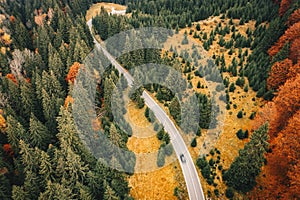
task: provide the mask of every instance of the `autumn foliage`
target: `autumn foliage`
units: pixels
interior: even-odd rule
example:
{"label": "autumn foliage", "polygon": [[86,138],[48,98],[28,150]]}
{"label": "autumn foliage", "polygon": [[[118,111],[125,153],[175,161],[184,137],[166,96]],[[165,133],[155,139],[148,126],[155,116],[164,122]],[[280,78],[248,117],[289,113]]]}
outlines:
{"label": "autumn foliage", "polygon": [[292,43],[290,48],[290,52],[289,56],[291,60],[295,63],[300,61],[300,38],[295,39]]}
{"label": "autumn foliage", "polygon": [[70,68],[69,72],[66,78],[66,81],[73,83],[74,83],[75,80],[77,75],[80,68],[80,63],[76,62],[70,67]]}
{"label": "autumn foliage", "polygon": [[74,103],[74,99],[70,96],[67,96],[64,103],[64,107],[67,108],[68,108],[69,104],[73,104]]}
{"label": "autumn foliage", "polygon": [[287,42],[293,43],[296,39],[300,38],[300,21],[294,24],[285,31],[284,35],[281,36],[274,46],[271,47],[268,52],[271,57],[275,56],[282,48],[286,43]]}
{"label": "autumn foliage", "polygon": [[2,130],[6,128],[6,121],[4,117],[0,114],[0,130]]}
{"label": "autumn foliage", "polygon": [[289,70],[293,64],[291,60],[290,59],[286,59],[280,62],[276,62],[273,66],[272,65],[271,72],[268,79],[267,80],[267,84],[269,89],[278,89],[279,86],[284,84],[287,79],[287,78],[289,71]]}
{"label": "autumn foliage", "polygon": [[18,84],[18,83],[15,76],[12,74],[10,73],[6,75],[6,78],[10,80],[16,84]]}
{"label": "autumn foliage", "polygon": [[291,26],[297,22],[300,21],[300,9],[295,10],[293,13],[292,13],[288,19],[287,24],[289,26]]}
{"label": "autumn foliage", "polygon": [[289,8],[291,3],[292,3],[292,0],[282,0],[280,6],[279,10],[279,14],[280,16],[284,15]]}
{"label": "autumn foliage", "polygon": [[4,144],[3,147],[4,152],[9,155],[12,156],[14,155],[14,153],[10,144]]}
{"label": "autumn foliage", "polygon": [[[250,196],[255,199],[300,199],[300,137],[300,49],[300,9],[297,9],[288,19],[287,24],[289,27],[279,39],[274,46],[270,48],[268,52],[271,57],[277,54],[286,43],[290,42],[289,58],[279,62],[274,63],[271,69],[270,75],[267,81],[269,89],[277,89],[278,91],[273,101],[266,104],[256,115],[256,122],[252,129],[256,129],[265,122],[269,121],[269,131],[271,152],[266,155],[268,164],[263,168],[262,173],[264,176],[259,177],[258,185]],[[280,14],[284,14],[287,10],[291,1],[281,1]]]}

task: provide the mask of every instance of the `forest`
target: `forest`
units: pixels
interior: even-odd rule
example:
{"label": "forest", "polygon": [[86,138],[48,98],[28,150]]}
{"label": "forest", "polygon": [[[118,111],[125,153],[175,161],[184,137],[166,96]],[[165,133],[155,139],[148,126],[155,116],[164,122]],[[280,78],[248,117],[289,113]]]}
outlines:
{"label": "forest", "polygon": [[[132,199],[128,178],[133,175],[136,159],[135,154],[128,149],[127,143],[132,133],[132,128],[122,115],[114,117],[111,106],[118,109],[119,113],[125,114],[122,100],[112,103],[113,90],[117,90],[121,93],[127,89],[127,81],[111,64],[104,72],[97,84],[95,96],[95,105],[97,114],[102,117],[90,120],[85,115],[75,116],[71,110],[77,107],[83,112],[88,109],[85,105],[88,94],[83,88],[80,92],[82,102],[74,102],[73,93],[77,76],[83,67],[83,63],[94,47],[93,38],[86,23],[85,15],[87,11],[97,0],[7,0],[0,4],[0,13],[5,18],[0,25],[0,189],[0,199],[6,200],[61,199],[123,199],[127,200]],[[245,141],[244,148],[240,150],[228,169],[216,168],[214,159],[208,160],[200,155],[195,162],[206,182],[210,185],[215,185],[216,176],[213,171],[219,169],[226,187],[225,196],[233,200],[235,192],[241,194],[244,198],[255,199],[300,199],[300,193],[300,102],[300,6],[298,0],[255,0],[251,1],[219,0],[163,0],[105,0],[103,1],[126,5],[131,17],[111,15],[103,9],[92,21],[95,33],[105,40],[121,32],[135,28],[148,27],[163,27],[171,30],[170,35],[176,34],[182,29],[192,27],[194,23],[212,16],[221,16],[221,19],[230,19],[230,23],[224,27],[218,26],[208,34],[199,35],[196,31],[192,37],[202,40],[204,49],[208,51],[215,41],[230,52],[235,48],[240,49],[239,55],[226,69],[224,56],[213,56],[206,68],[190,59],[187,52],[178,52],[173,48],[168,51],[172,56],[162,53],[161,49],[144,49],[132,51],[116,59],[128,70],[134,70],[136,66],[149,63],[155,63],[169,66],[188,77],[201,77],[208,74],[211,81],[224,84],[227,90],[225,95],[219,98],[226,103],[227,111],[236,105],[230,105],[231,97],[237,87],[241,87],[247,93],[250,87],[265,104],[256,113],[252,112],[249,117],[254,123],[249,132],[241,129],[236,132],[238,138]],[[181,113],[180,97],[173,92],[182,89],[187,92],[192,86],[190,82],[181,81],[177,86],[172,85],[171,72],[164,72],[166,81],[172,89],[158,84],[145,84],[141,87],[135,87],[129,98],[140,108],[146,107],[141,96],[143,89],[151,92],[161,104],[167,105],[168,111],[177,124],[182,124],[185,113]],[[212,126],[216,126],[218,113],[214,113],[211,96],[203,93],[195,93],[201,115],[201,119],[192,118],[186,127],[191,128],[196,124],[198,128],[196,135],[200,137],[203,131]],[[81,124],[92,124],[92,131],[97,139],[101,133],[112,141],[115,146],[125,149],[127,153],[117,152],[106,142],[97,143],[90,137],[88,146],[96,147],[93,153],[81,139],[75,119],[79,117]],[[255,19],[255,31],[247,30],[247,35],[233,34],[229,41],[225,41],[226,34],[235,32],[232,20],[239,19],[240,26]],[[119,49],[133,49],[142,42],[130,43],[134,35],[120,40]],[[231,82],[224,76],[221,81],[209,65],[216,65],[222,73],[227,73],[237,78],[237,82]],[[163,147],[171,142],[168,135],[163,129],[156,134]],[[157,163],[160,167],[164,165],[164,156],[173,153],[171,148],[167,153],[159,151]],[[145,117],[152,122],[151,112],[146,108]],[[143,80],[143,74],[136,69],[134,76]],[[98,152],[97,146],[104,146],[107,152]],[[121,119],[122,128],[114,122],[114,118]],[[218,161],[220,162],[220,150],[215,150]],[[219,197],[219,190],[214,190],[214,198]],[[236,118],[243,118],[244,114],[241,110]],[[105,163],[97,159],[107,155]],[[167,42],[167,37],[158,39],[162,43]],[[198,146],[195,137],[191,146]],[[107,45],[107,49],[114,51],[115,47]],[[193,57],[200,57],[199,53],[195,51]],[[198,81],[197,88],[205,87]],[[109,165],[118,166],[114,170]],[[243,52],[243,47],[250,50]],[[100,52],[98,57],[105,57]],[[212,157],[216,154],[211,150]],[[244,84],[247,77],[248,84]],[[155,70],[148,72],[154,74]]]}

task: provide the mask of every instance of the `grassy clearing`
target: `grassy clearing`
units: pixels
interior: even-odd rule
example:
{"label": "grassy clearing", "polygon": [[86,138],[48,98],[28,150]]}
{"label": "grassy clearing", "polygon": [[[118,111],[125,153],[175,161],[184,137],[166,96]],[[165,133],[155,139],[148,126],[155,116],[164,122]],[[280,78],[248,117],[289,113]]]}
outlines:
{"label": "grassy clearing", "polygon": [[[177,199],[174,195],[174,188],[180,185],[184,185],[184,180],[178,162],[173,162],[161,168],[156,167],[157,152],[161,143],[156,137],[156,133],[153,129],[153,125],[150,123],[148,121],[144,115],[145,107],[142,109],[138,109],[135,103],[130,102],[127,107],[127,112],[125,116],[126,120],[130,123],[133,129],[133,136],[129,138],[127,145],[130,150],[136,153],[137,157],[137,162],[136,169],[139,168],[148,169],[148,171],[144,173],[136,173],[129,177],[129,184],[131,188],[131,195],[136,199],[152,199],[156,200],[165,199]],[[147,154],[144,157],[143,153]]]}
{"label": "grassy clearing", "polygon": [[127,10],[127,7],[119,4],[111,3],[99,2],[101,3],[97,3],[91,6],[89,10],[87,11],[86,18],[87,21],[91,19],[100,13],[101,9],[101,7],[104,7],[107,12],[109,13],[111,12],[113,8],[117,11]]}
{"label": "grassy clearing", "polygon": [[[237,85],[234,93],[230,93],[231,109],[223,111],[226,112],[224,126],[214,147],[221,151],[221,159],[220,163],[224,169],[227,169],[238,154],[239,149],[243,148],[245,143],[249,140],[239,140],[236,135],[236,132],[240,129],[244,130],[248,129],[251,136],[251,129],[253,121],[249,119],[250,114],[257,111],[261,105],[265,102],[261,99],[256,98],[256,93],[250,87],[248,93],[238,86]],[[211,17],[209,19],[194,23],[192,27],[180,30],[179,33],[168,39],[164,46],[165,50],[169,50],[172,46],[173,50],[176,47],[178,54],[183,49],[189,49],[190,55],[192,51],[192,44],[196,43],[203,47],[203,41],[198,39],[193,38],[193,34],[189,34],[191,30],[195,31],[202,36],[205,32],[209,36],[210,33],[220,22],[224,28],[229,23],[229,19],[222,19],[219,17]],[[218,44],[219,38],[218,34],[206,54],[211,57],[215,54],[216,56],[224,54],[227,68],[234,57],[239,61],[238,56],[238,48],[233,48],[234,52],[232,55],[229,55],[229,50],[222,47]],[[224,194],[226,187],[222,181],[222,177],[220,171],[217,171],[217,175],[220,179],[215,181],[218,185],[216,187],[208,185],[205,179],[200,175],[201,182],[206,194],[209,189],[213,193],[214,189],[218,188],[220,192],[220,198],[225,198]],[[255,28],[255,21],[250,21],[243,25],[239,25],[239,20],[233,20],[233,24],[235,24],[237,32],[246,37],[246,31],[249,27],[252,32]],[[204,129],[202,132],[202,136],[197,138],[197,147],[193,148],[189,147],[190,152],[195,161],[198,156],[207,133]],[[194,76],[192,71],[192,77],[191,81],[194,91],[207,94],[210,92],[205,88],[197,88],[198,81],[200,81],[201,85],[206,85],[204,79]],[[184,33],[188,32],[188,38],[193,41],[188,44],[182,45],[181,43],[184,38]],[[222,75],[229,78],[230,83],[235,83],[238,77],[233,77],[227,72]],[[232,31],[224,36],[224,41],[229,41],[232,35]],[[237,118],[237,114],[241,109],[246,114],[240,119]],[[197,32],[196,26],[199,22],[201,30]],[[247,79],[245,76],[245,85],[249,84]],[[245,52],[247,48],[243,48],[242,51]],[[252,51],[248,48],[249,55]],[[200,54],[205,55],[205,52],[200,52]],[[188,78],[186,73],[183,77]],[[197,174],[201,174],[199,169]],[[206,157],[209,161],[210,156]]]}

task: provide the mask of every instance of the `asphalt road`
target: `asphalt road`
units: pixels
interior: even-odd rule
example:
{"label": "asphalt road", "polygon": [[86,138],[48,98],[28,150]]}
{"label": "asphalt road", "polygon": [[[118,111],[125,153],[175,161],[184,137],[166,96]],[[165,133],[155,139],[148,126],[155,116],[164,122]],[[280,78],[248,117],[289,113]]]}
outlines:
{"label": "asphalt road", "polygon": [[[185,180],[188,192],[189,198],[191,200],[203,200],[205,199],[201,184],[193,161],[186,145],[184,141],[176,127],[173,122],[169,117],[164,111],[145,90],[142,95],[145,101],[145,104],[152,110],[159,122],[163,125],[165,130],[169,133],[173,147],[177,156],[179,160],[180,164]],[[115,60],[111,54],[104,49],[98,41],[94,38],[95,43],[97,48],[102,50],[104,54],[111,62],[120,73],[122,73],[127,80],[129,86],[131,87],[134,80],[132,76]],[[87,23],[90,29],[92,29],[92,22],[90,19]],[[182,162],[180,156],[184,155],[185,162]]]}

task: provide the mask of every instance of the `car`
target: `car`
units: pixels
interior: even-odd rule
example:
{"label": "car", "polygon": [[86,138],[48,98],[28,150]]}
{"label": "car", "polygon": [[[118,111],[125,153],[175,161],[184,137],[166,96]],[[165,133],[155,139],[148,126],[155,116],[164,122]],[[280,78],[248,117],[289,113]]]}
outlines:
{"label": "car", "polygon": [[180,155],[180,161],[181,159],[182,163],[186,163],[186,160],[183,154]]}

